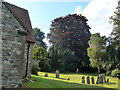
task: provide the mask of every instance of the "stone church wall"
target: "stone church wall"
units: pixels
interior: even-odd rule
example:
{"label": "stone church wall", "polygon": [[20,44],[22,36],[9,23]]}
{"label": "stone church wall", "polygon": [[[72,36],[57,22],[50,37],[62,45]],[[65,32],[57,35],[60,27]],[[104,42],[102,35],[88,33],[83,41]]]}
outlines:
{"label": "stone church wall", "polygon": [[[26,69],[27,65],[26,67],[27,63],[27,58],[28,60],[28,66],[27,73],[27,77],[30,77],[31,76],[31,72],[32,66],[31,68],[32,64],[31,66],[32,62],[31,64],[32,60],[32,56],[33,46],[35,44],[27,42],[26,41],[25,48],[24,58],[24,62],[23,65],[24,63],[23,70],[23,79],[26,75],[25,76],[26,72]],[[28,49],[29,46],[29,51]],[[28,55],[29,55],[29,56],[28,57]]]}
{"label": "stone church wall", "polygon": [[34,63],[30,63],[33,61],[32,57],[33,47],[34,43],[30,43],[29,56],[29,61],[28,66],[29,64],[28,73],[28,77],[32,76],[31,75],[32,65]]}
{"label": "stone church wall", "polygon": [[0,0],[0,90],[2,86],[2,51],[1,53],[2,49],[2,1]]}
{"label": "stone church wall", "polygon": [[[0,62],[2,59],[2,80],[3,88],[13,88],[20,87],[18,86],[22,83],[21,79],[22,81],[22,77],[23,69],[22,71],[24,60],[23,62],[24,58],[24,54],[25,40],[25,34],[19,32],[23,32],[27,33],[22,26],[9,10],[7,9],[5,5],[2,5],[2,29],[0,29],[1,30],[3,31],[1,32],[0,33],[0,43],[1,41],[2,43],[2,48],[1,47],[1,42],[0,44],[0,49],[1,49],[3,50],[0,50]],[[1,27],[1,23],[0,25]],[[2,41],[1,39],[2,37]]]}

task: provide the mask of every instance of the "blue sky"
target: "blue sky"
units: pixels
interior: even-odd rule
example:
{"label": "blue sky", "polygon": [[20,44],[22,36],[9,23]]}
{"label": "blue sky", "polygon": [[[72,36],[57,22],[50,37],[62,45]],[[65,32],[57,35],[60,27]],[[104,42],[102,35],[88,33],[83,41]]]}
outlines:
{"label": "blue sky", "polygon": [[41,29],[41,31],[46,32],[44,33],[48,33],[49,32],[49,28],[52,20],[53,20],[58,17],[65,16],[69,14],[71,14],[75,13],[75,10],[76,6],[81,6],[82,11],[86,6],[89,3],[87,2],[38,2],[40,3],[36,2],[23,2],[25,3],[21,2],[11,2],[14,4],[23,8],[27,9],[29,12],[30,17],[32,25],[33,28],[37,27]]}
{"label": "blue sky", "polygon": [[[108,18],[113,15],[115,10],[116,10],[118,0],[3,0],[13,4],[26,9],[29,11],[30,18],[32,23],[32,27],[34,28],[37,27],[41,29],[45,34],[49,33],[49,30],[52,19],[53,21],[56,18],[63,16],[67,16],[66,15],[75,13],[84,15],[88,20],[88,25],[91,27],[90,32],[93,33],[99,33],[102,35],[110,36],[108,35],[112,32],[113,26],[113,25],[109,23],[110,19]],[[45,41],[47,42],[46,38]]]}

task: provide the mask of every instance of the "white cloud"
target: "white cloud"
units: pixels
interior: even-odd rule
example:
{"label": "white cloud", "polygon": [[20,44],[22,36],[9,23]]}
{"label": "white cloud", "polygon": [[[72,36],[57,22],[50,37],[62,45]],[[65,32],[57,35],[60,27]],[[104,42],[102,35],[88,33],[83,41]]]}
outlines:
{"label": "white cloud", "polygon": [[91,30],[90,29],[91,33],[95,33],[99,32],[101,35],[105,35],[107,36],[111,33],[112,29],[112,24],[109,23],[110,19],[108,18],[113,15],[116,7],[117,7],[117,0],[92,0],[82,12],[84,16],[87,16],[85,17],[89,20],[88,22],[89,26],[90,24]]}
{"label": "white cloud", "polygon": [[91,0],[5,0],[3,1],[12,2],[89,2]]}
{"label": "white cloud", "polygon": [[80,14],[82,13],[82,10],[80,6],[77,6],[75,9],[75,13],[79,15]]}

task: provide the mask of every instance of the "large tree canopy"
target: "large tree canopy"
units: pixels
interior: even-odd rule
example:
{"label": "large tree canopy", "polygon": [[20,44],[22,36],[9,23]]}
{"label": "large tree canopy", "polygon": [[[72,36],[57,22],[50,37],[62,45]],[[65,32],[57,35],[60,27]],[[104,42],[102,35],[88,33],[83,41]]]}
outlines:
{"label": "large tree canopy", "polygon": [[44,48],[48,48],[47,47],[44,41],[43,40],[45,37],[44,32],[43,32],[39,29],[38,28],[34,28],[33,31],[34,31],[34,35],[36,40],[35,47],[40,46]]}
{"label": "large tree canopy", "polygon": [[45,71],[49,71],[50,67],[49,61],[48,54],[45,48],[41,47],[38,47],[34,49],[33,52],[33,60],[37,60],[35,61],[39,63],[39,65],[40,69]]}
{"label": "large tree canopy", "polygon": [[[107,53],[108,61],[106,62],[110,63],[110,65],[109,70],[113,70],[114,73],[114,70],[117,70],[115,69],[120,70],[120,0],[118,0],[118,5],[116,9],[115,13],[111,18],[111,19],[113,23],[113,27],[114,25],[113,30],[110,37],[109,38],[109,44],[107,48]],[[113,75],[111,76],[117,76],[118,72],[119,73],[118,77],[120,78],[120,71],[117,71],[116,75],[111,74]]]}
{"label": "large tree canopy", "polygon": [[111,34],[113,35],[113,39],[114,43],[120,47],[120,1],[118,1],[118,5],[116,9],[117,9],[115,12],[115,16],[114,14],[111,18],[113,22],[114,27],[112,33]]}
{"label": "large tree canopy", "polygon": [[74,51],[76,56],[77,56],[78,60],[78,63],[79,65],[81,61],[81,64],[84,63],[84,60],[88,60],[88,56],[86,59],[87,54],[87,50],[86,50],[89,46],[88,42],[91,34],[90,33],[89,29],[91,28],[87,25],[87,21],[88,21],[84,16],[75,14],[71,14],[73,15],[69,15],[64,17],[60,17],[53,20],[50,28],[50,33],[48,34],[48,38],[50,43],[59,45],[64,49],[71,49],[69,50]]}
{"label": "large tree canopy", "polygon": [[96,33],[91,35],[89,43],[90,43],[90,47],[88,49],[88,55],[90,58],[91,66],[99,68],[98,69],[98,73],[100,73],[100,69],[102,66],[102,60],[105,60],[103,59],[106,53],[105,49],[106,45],[106,40],[107,40],[105,36],[103,36],[101,37],[99,33]]}
{"label": "large tree canopy", "polygon": [[57,45],[52,45],[54,46],[50,47],[49,52],[49,57],[51,60],[50,59],[50,64],[52,68],[52,71],[54,71],[58,69],[62,72],[75,72],[75,71],[77,67],[77,59],[75,55],[73,54],[75,53],[69,50],[68,49],[64,50],[60,47]]}

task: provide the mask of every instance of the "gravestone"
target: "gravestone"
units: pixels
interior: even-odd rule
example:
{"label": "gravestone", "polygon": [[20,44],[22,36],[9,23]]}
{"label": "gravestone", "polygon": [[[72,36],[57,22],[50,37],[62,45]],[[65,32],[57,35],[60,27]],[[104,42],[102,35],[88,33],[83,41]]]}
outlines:
{"label": "gravestone", "polygon": [[109,78],[107,78],[107,83],[109,83]]}
{"label": "gravestone", "polygon": [[96,84],[99,84],[99,75],[97,78]]}
{"label": "gravestone", "polygon": [[67,79],[70,80],[70,78]]}
{"label": "gravestone", "polygon": [[106,78],[104,74],[100,74],[97,78],[96,84],[102,83],[106,83]]}
{"label": "gravestone", "polygon": [[57,78],[59,78],[59,70],[57,70],[55,71],[56,77]]}
{"label": "gravestone", "polygon": [[104,74],[103,77],[103,83],[106,83],[106,78]]}
{"label": "gravestone", "polygon": [[82,83],[85,83],[85,77],[83,75],[82,77],[81,80],[82,78]]}
{"label": "gravestone", "polygon": [[90,84],[90,77],[88,75],[87,78],[86,76],[87,84]]}
{"label": "gravestone", "polygon": [[48,73],[44,73],[46,74],[43,76],[48,77]]}
{"label": "gravestone", "polygon": [[98,81],[99,83],[103,83],[103,75],[101,73],[99,76],[99,80]]}
{"label": "gravestone", "polygon": [[94,77],[91,77],[92,84],[94,84]]}

